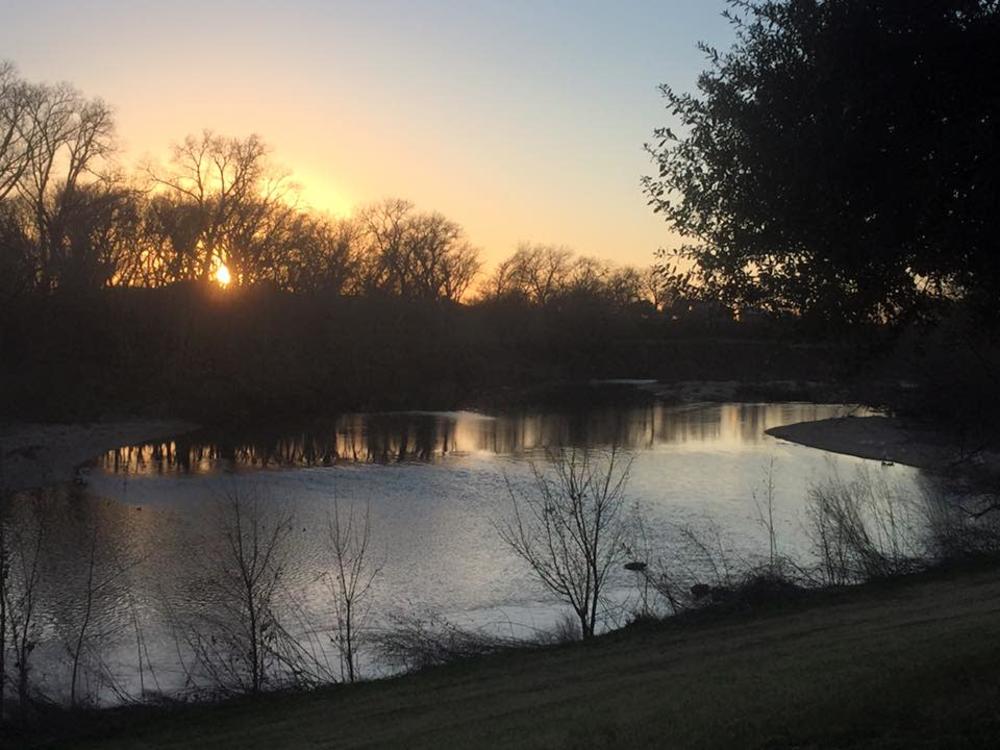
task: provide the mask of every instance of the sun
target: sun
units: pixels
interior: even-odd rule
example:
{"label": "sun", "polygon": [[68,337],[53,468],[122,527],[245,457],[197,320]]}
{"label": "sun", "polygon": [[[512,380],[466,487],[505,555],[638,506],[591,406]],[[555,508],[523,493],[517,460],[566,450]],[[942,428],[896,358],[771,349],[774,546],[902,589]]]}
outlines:
{"label": "sun", "polygon": [[215,279],[217,283],[224,287],[228,286],[232,282],[231,274],[228,268],[225,264],[220,264],[215,273]]}

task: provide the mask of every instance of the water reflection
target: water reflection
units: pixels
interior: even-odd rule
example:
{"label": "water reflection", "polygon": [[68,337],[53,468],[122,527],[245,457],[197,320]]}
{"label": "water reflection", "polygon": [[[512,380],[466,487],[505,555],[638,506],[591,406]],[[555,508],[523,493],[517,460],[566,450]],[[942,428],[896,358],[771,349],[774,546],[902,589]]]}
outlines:
{"label": "water reflection", "polygon": [[452,455],[485,454],[518,455],[553,446],[619,446],[635,450],[655,450],[663,447],[714,450],[733,449],[765,440],[765,430],[778,425],[869,411],[845,406],[791,403],[783,404],[718,404],[609,407],[569,412],[523,411],[495,417],[471,412],[410,412],[344,415],[328,426],[290,433],[262,433],[237,437],[204,431],[176,438],[172,441],[124,447],[106,453],[98,463],[104,471],[116,474],[201,474],[223,469],[328,466],[343,462],[365,463],[430,462]]}
{"label": "water reflection", "polygon": [[[184,664],[191,660],[191,641],[178,635],[178,625],[198,602],[197,583],[214,568],[204,557],[221,539],[212,514],[229,492],[258,493],[264,504],[290,516],[287,592],[294,596],[297,631],[322,640],[317,652],[334,658],[328,637],[334,617],[322,576],[330,564],[324,541],[332,501],[370,512],[377,542],[388,560],[370,604],[376,626],[395,612],[424,608],[471,627],[502,628],[524,634],[551,627],[562,613],[498,537],[494,522],[507,509],[509,486],[530,492],[534,476],[531,464],[540,449],[553,445],[604,446],[616,443],[635,452],[627,493],[647,517],[650,549],[673,565],[686,529],[712,529],[733,560],[753,562],[766,544],[753,498],[768,467],[774,468],[776,521],[783,555],[807,560],[810,547],[803,514],[810,484],[836,470],[829,454],[765,437],[765,430],[775,425],[863,412],[846,406],[802,404],[617,405],[563,412],[527,411],[491,416],[466,412],[348,415],[316,429],[232,437],[204,432],[109,452],[85,478],[85,486],[69,485],[17,496],[7,515],[28,550],[42,518],[46,519],[44,552],[37,602],[38,627],[43,634],[34,658],[45,693],[64,698],[72,671],[65,646],[84,629],[95,647],[85,653],[85,670],[101,700],[114,700],[116,691],[138,696],[152,690],[170,694],[196,686]],[[91,568],[110,583],[93,602],[92,619],[80,620]],[[913,487],[918,472],[907,467],[880,467],[876,469],[904,488]],[[632,594],[633,577],[625,576],[608,591],[624,598]],[[847,475],[864,460],[837,458]],[[365,668],[373,675],[381,667],[373,662]]]}

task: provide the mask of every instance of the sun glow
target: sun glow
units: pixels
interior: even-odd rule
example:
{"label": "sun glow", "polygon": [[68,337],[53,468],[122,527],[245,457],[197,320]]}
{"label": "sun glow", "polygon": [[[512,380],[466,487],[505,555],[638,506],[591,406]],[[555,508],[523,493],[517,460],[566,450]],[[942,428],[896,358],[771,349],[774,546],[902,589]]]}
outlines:
{"label": "sun glow", "polygon": [[231,282],[231,275],[229,269],[225,264],[221,264],[215,271],[215,279],[218,284],[224,287],[228,286]]}

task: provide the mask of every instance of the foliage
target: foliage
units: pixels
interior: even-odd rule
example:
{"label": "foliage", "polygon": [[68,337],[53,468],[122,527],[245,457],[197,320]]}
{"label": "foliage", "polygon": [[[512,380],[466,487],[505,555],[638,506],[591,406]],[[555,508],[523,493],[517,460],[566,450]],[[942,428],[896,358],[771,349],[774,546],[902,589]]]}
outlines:
{"label": "foliage", "polygon": [[737,308],[809,315],[838,322],[885,322],[906,318],[942,298],[963,297],[995,320],[1000,267],[993,224],[997,200],[997,152],[994,146],[1000,125],[1000,80],[986,72],[1000,68],[1000,5],[993,0],[948,0],[931,3],[901,3],[888,0],[732,0],[729,16],[738,38],[727,53],[702,45],[710,66],[699,78],[697,95],[660,87],[679,129],[661,128],[649,148],[659,172],[643,182],[652,207],[690,241],[669,269],[693,262],[695,279],[708,297],[717,297]]}
{"label": "foliage", "polygon": [[[241,421],[262,413],[300,414],[321,402],[332,410],[437,405],[447,408],[508,386],[557,380],[622,377],[724,377],[736,358],[713,353],[684,357],[662,339],[696,333],[758,335],[764,328],[735,324],[730,311],[719,305],[691,305],[687,287],[663,273],[576,256],[567,248],[524,244],[487,275],[480,254],[455,220],[395,198],[360,208],[350,218],[334,218],[307,207],[292,177],[276,163],[266,142],[259,136],[233,137],[206,130],[176,142],[165,160],[131,168],[119,159],[110,108],[71,87],[26,82],[9,62],[1,64],[0,78],[0,412],[23,418],[91,419],[103,413],[146,411],[196,417],[198,421]],[[232,282],[224,292],[213,279],[224,265]]]}

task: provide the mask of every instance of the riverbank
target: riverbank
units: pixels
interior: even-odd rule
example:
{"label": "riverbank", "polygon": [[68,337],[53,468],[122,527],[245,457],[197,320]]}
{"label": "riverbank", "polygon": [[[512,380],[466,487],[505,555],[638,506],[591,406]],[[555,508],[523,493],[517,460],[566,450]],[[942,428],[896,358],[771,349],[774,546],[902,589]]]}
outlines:
{"label": "riverbank", "polygon": [[52,737],[35,747],[122,748],[247,748],[466,747],[487,748],[834,747],[987,747],[1000,738],[997,630],[1000,626],[1000,577],[994,567],[962,572],[946,570],[854,588],[816,592],[801,600],[773,604],[753,612],[705,613],[627,628],[583,644],[513,652],[460,663],[398,678],[308,692],[236,700],[213,706],[126,709],[73,719],[72,736]]}
{"label": "riverbank", "polygon": [[[199,425],[176,419],[135,419],[89,423],[0,423],[0,488],[17,491],[73,480],[78,468],[109,450],[123,446],[166,439],[198,429]],[[752,383],[704,380],[667,383],[654,380],[613,379],[570,383],[561,381],[530,387],[502,389],[491,397],[464,406],[488,412],[527,405],[555,408],[592,408],[598,405],[647,404],[659,401],[669,403],[792,401],[834,403],[832,386],[815,381],[772,381]],[[303,421],[273,419],[265,423],[267,433],[286,423],[291,431],[300,429]],[[245,433],[262,424],[252,422],[242,428]]]}
{"label": "riverbank", "polygon": [[[156,420],[149,419],[83,424],[0,424],[0,486],[9,491],[16,491],[72,480],[80,466],[109,450],[125,445],[165,439],[198,429],[196,424],[179,420]],[[886,416],[849,416],[837,418],[803,422],[770,428],[765,433],[773,437],[826,451],[903,464],[934,471],[954,468],[1000,473],[1000,452],[977,445],[964,445],[956,438],[929,426]],[[609,389],[614,398],[623,399],[622,394],[645,394],[654,398],[682,402],[715,401],[740,401],[742,386],[734,381],[694,381],[672,384],[627,381]],[[802,395],[810,389],[820,388],[820,384],[795,384],[785,396]],[[773,383],[769,387],[776,388],[783,384]],[[595,386],[587,386],[588,394]]]}
{"label": "riverbank", "polygon": [[18,491],[73,480],[78,467],[107,451],[125,445],[169,438],[196,429],[196,424],[177,420],[135,420],[82,424],[22,424],[0,425],[0,488],[9,491]]}
{"label": "riverbank", "polygon": [[1000,474],[1000,454],[979,444],[964,445],[958,438],[925,425],[919,425],[893,417],[870,416],[866,417],[846,417],[798,423],[771,428],[765,433],[777,438],[827,451],[912,466],[933,471],[944,471],[955,469]]}
{"label": "riverbank", "polygon": [[[90,714],[40,706],[33,737],[0,737],[0,746],[28,746],[28,738],[38,747],[382,747],[652,747],[914,746],[933,738],[932,746],[982,744],[1000,729],[995,719],[997,650],[989,645],[1000,621],[1000,583],[996,568],[962,573],[941,571],[853,589],[802,592],[751,611],[703,612],[615,632],[587,644],[511,652],[396,679],[209,705],[130,708]],[[44,451],[84,449],[100,453],[99,440],[142,441],[135,433],[155,427],[175,433],[181,423],[143,423],[50,428],[48,443],[24,441],[39,428],[20,428],[21,448],[11,449],[23,460],[45,461]]]}

